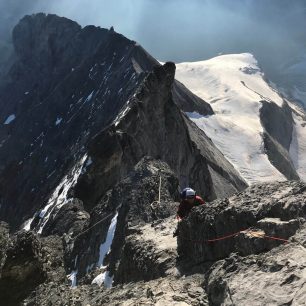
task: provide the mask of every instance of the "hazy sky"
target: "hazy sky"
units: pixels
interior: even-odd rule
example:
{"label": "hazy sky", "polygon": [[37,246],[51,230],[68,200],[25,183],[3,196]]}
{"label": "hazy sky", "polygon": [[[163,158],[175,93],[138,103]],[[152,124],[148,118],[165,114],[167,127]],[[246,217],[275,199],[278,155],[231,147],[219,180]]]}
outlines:
{"label": "hazy sky", "polygon": [[140,43],[155,57],[162,61],[171,60],[176,62],[200,60],[215,56],[219,53],[253,52],[264,65],[276,66],[295,58],[299,56],[302,50],[306,50],[306,0],[0,0],[0,8],[3,20],[8,25],[15,23],[23,14],[42,11],[54,13],[74,19],[82,25],[93,24],[108,28],[113,25],[115,30]]}

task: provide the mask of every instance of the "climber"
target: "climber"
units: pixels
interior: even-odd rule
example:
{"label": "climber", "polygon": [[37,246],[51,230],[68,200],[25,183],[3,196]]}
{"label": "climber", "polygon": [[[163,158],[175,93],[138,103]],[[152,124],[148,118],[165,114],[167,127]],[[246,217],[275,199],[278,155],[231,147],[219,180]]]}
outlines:
{"label": "climber", "polygon": [[[192,189],[188,187],[183,190],[180,195],[181,197],[181,201],[179,207],[178,206],[177,217],[178,221],[180,221],[188,215],[193,207],[198,206],[205,204],[204,200],[199,196],[197,196],[195,191]],[[174,237],[178,235],[178,228],[174,231],[173,235]]]}

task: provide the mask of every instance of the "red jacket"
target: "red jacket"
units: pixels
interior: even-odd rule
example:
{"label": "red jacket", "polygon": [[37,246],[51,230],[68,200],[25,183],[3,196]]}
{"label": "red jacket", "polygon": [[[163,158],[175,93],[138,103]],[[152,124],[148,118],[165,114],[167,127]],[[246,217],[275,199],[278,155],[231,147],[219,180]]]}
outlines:
{"label": "red jacket", "polygon": [[187,216],[190,212],[193,207],[198,206],[205,204],[204,200],[199,196],[196,196],[193,204],[191,204],[186,200],[182,200],[178,208],[177,214],[180,219],[181,217],[181,219]]}

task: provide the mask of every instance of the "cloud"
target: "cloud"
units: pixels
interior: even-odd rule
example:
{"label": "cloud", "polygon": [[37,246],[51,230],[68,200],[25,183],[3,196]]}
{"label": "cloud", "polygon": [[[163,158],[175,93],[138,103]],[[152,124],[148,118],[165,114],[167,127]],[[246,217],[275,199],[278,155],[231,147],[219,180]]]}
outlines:
{"label": "cloud", "polygon": [[82,25],[93,24],[108,28],[113,25],[115,30],[140,43],[154,56],[162,61],[171,60],[178,62],[200,60],[215,56],[220,53],[252,52],[266,68],[272,72],[285,62],[300,56],[301,50],[305,53],[306,32],[304,31],[306,24],[306,1],[302,0],[202,0],[85,0],[29,0],[25,1],[15,0],[0,0],[0,6],[1,12],[5,12],[5,19],[8,26],[26,13],[45,11],[74,19]]}

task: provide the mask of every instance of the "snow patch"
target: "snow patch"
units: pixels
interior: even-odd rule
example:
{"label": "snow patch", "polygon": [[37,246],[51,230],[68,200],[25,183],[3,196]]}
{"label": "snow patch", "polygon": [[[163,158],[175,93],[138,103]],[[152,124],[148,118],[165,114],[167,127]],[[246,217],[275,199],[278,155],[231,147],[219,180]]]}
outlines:
{"label": "snow patch", "polygon": [[88,96],[85,101],[85,103],[90,101],[92,99],[94,92],[93,90]]}
{"label": "snow patch", "polygon": [[97,284],[98,286],[102,286],[104,283],[104,287],[110,289],[112,287],[113,279],[113,275],[111,278],[109,275],[109,271],[106,271],[100,274],[96,277],[94,279],[92,282],[92,284]]}
{"label": "snow patch", "polygon": [[71,288],[75,288],[77,285],[77,277],[78,271],[76,270],[74,271],[72,271],[71,274],[70,274],[67,276],[68,278],[71,282]]}
{"label": "snow patch", "polygon": [[42,219],[38,232],[41,234],[44,227],[48,221],[52,213],[57,213],[63,205],[65,205],[70,200],[67,197],[68,192],[76,183],[81,173],[82,169],[84,163],[87,158],[86,153],[80,160],[72,169],[70,173],[63,178],[61,182],[54,191],[48,201],[47,205],[41,210],[40,214],[40,218]]}
{"label": "snow patch", "polygon": [[[100,269],[103,269],[108,268],[103,266],[103,262],[105,257],[110,251],[114,236],[116,228],[117,222],[118,212],[116,212],[115,216],[112,218],[111,223],[108,230],[105,242],[100,245],[100,249],[99,258],[97,265]],[[107,289],[112,287],[113,279],[113,275],[111,278],[109,275],[109,271],[105,271],[101,273],[92,281],[92,284],[97,284],[100,286],[104,285]],[[86,268],[86,273],[92,269],[94,265],[91,265]]]}
{"label": "snow patch", "polygon": [[31,224],[34,218],[33,216],[32,218],[28,219],[25,223],[23,227],[23,230],[28,231],[30,231]]}
{"label": "snow patch", "polygon": [[12,115],[8,116],[4,123],[6,125],[10,124],[11,122],[15,120],[16,117],[15,114],[10,114]]}
{"label": "snow patch", "polygon": [[129,108],[128,103],[126,103],[126,105],[124,109],[122,110],[124,111],[121,111],[114,121],[115,126],[117,126],[124,117],[128,112],[130,110],[130,106]]}
{"label": "snow patch", "polygon": [[100,249],[99,258],[97,265],[98,267],[102,268],[103,266],[103,262],[105,257],[110,251],[116,228],[117,223],[118,211],[112,219],[108,231],[107,236],[105,242],[100,245]]}

